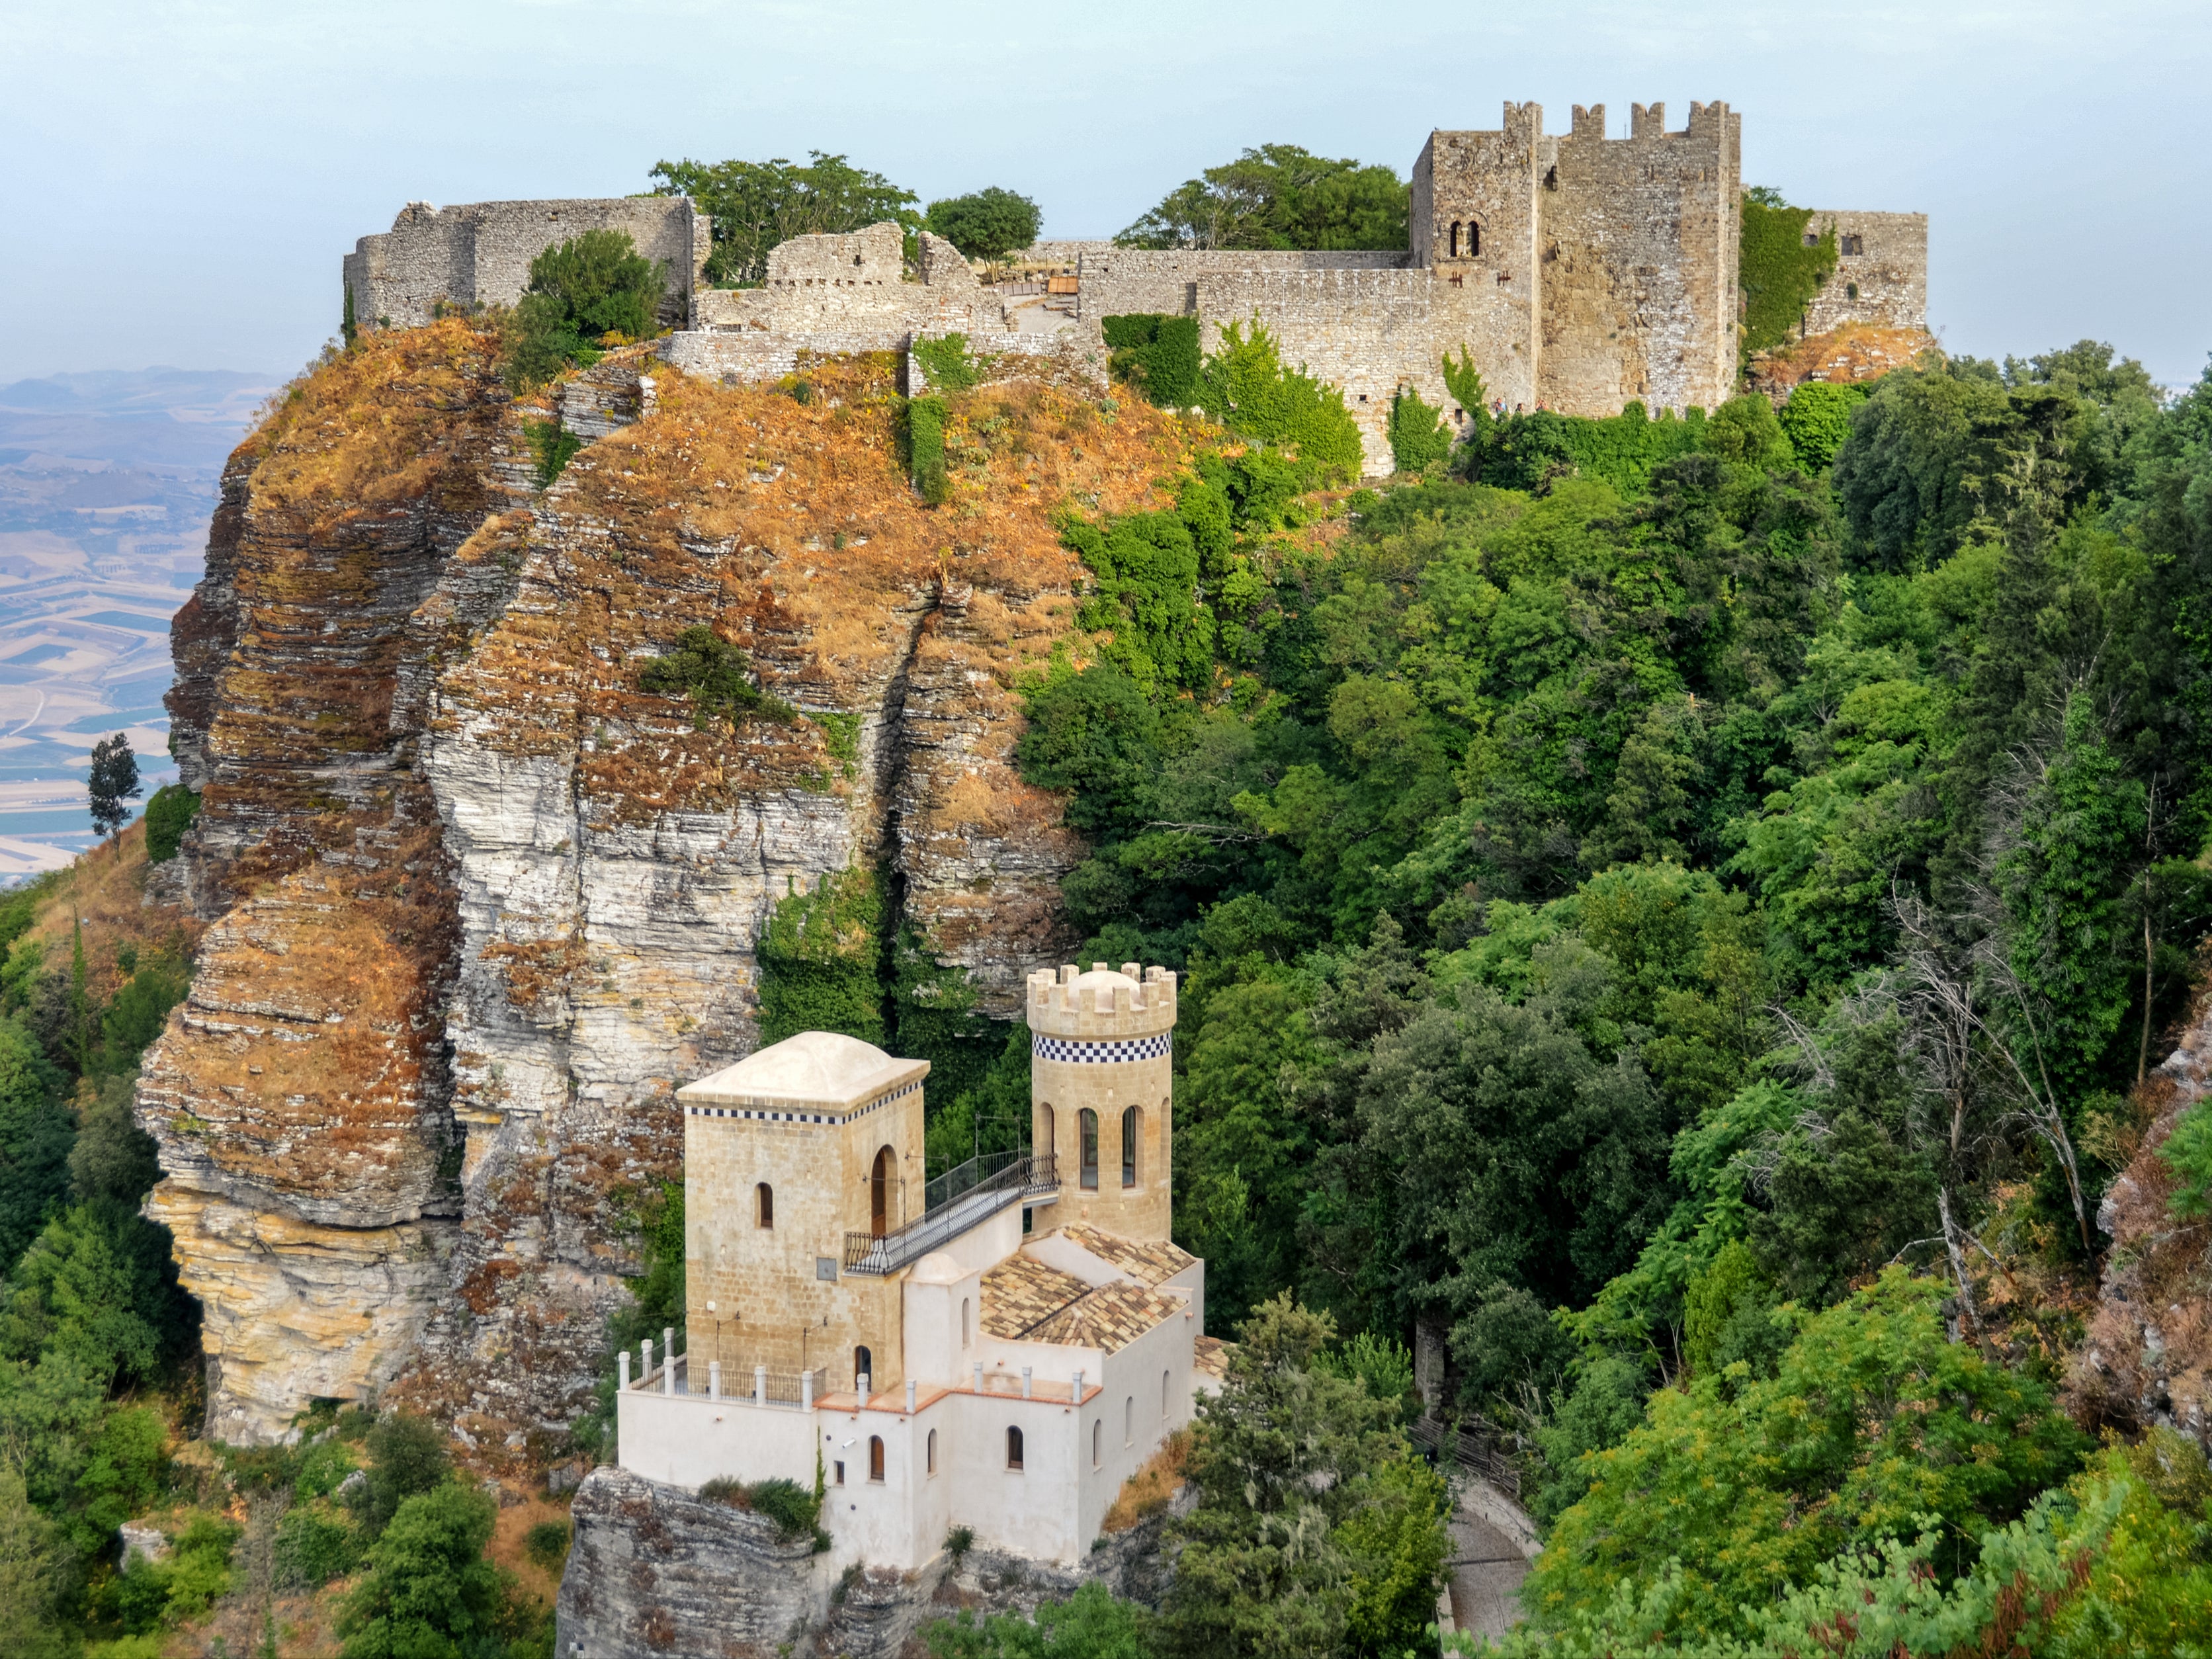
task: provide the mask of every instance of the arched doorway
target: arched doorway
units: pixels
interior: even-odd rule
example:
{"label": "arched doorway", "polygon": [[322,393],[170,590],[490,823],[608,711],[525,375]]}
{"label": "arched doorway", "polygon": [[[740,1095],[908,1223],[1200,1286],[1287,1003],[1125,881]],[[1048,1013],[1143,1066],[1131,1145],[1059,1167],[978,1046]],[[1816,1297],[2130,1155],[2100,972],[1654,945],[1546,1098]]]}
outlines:
{"label": "arched doorway", "polygon": [[891,1147],[885,1146],[876,1154],[870,1179],[871,1229],[873,1237],[883,1237],[889,1230],[891,1186],[895,1177],[896,1159]]}

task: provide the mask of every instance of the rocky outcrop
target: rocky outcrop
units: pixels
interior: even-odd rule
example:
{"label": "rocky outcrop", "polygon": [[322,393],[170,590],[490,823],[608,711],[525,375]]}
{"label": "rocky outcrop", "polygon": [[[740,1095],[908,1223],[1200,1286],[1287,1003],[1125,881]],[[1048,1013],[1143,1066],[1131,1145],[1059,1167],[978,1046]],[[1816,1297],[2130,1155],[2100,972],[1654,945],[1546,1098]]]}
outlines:
{"label": "rocky outcrop", "polygon": [[1169,1510],[1104,1539],[1078,1569],[1057,1568],[978,1549],[909,1574],[854,1564],[839,1571],[804,1538],[787,1539],[765,1517],[611,1467],[587,1475],[572,1503],[574,1540],[556,1602],[556,1653],[580,1650],[596,1659],[659,1659],[673,1653],[708,1659],[765,1659],[773,1655],[837,1655],[842,1659],[890,1659],[913,1651],[915,1635],[932,1620],[1011,1613],[1031,1615],[1046,1599],[1066,1600],[1084,1583],[1099,1582],[1116,1596],[1158,1607],[1170,1587],[1173,1562],[1164,1543]]}
{"label": "rocky outcrop", "polygon": [[[810,365],[805,398],[694,378],[631,348],[523,409],[499,385],[491,337],[454,320],[368,341],[303,380],[231,463],[202,586],[173,629],[179,676],[171,702],[184,776],[204,795],[184,858],[191,902],[211,921],[188,1001],[146,1062],[139,1106],[167,1174],[153,1202],[206,1310],[211,1428],[230,1439],[276,1437],[310,1398],[398,1389],[493,1457],[544,1449],[588,1398],[605,1320],[629,1261],[635,1200],[673,1169],[681,1142],[672,1085],[749,1053],[757,1035],[757,934],[780,897],[830,872],[872,864],[939,963],[968,970],[989,1012],[1012,1014],[1025,973],[1067,945],[1056,882],[1081,854],[1050,798],[1012,772],[1018,680],[1070,636],[1078,566],[1054,521],[1065,502],[1115,511],[1155,502],[1186,453],[1170,420],[1066,385],[998,384],[969,394],[948,431],[955,499],[925,509],[903,477],[891,355]],[[638,686],[641,665],[702,624],[748,653],[761,689],[796,713],[732,718]],[[541,494],[523,422],[571,416],[589,444]]]}
{"label": "rocky outcrop", "polygon": [[2137,1094],[2144,1127],[2136,1150],[2100,1207],[2097,1224],[2112,1240],[2097,1307],[2069,1371],[2067,1397],[2076,1415],[2133,1432],[2155,1424],[2188,1433],[2212,1452],[2212,1225],[2175,1221],[2169,1208],[2174,1177],[2159,1152],[2182,1114],[2212,1091],[2212,1002],[2201,1000],[2176,1048]]}

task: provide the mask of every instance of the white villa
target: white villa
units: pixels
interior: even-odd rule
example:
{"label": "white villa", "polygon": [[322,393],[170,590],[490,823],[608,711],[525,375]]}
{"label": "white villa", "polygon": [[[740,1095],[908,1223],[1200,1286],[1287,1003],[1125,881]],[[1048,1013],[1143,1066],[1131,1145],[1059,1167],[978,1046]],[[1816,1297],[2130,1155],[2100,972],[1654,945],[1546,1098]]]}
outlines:
{"label": "white villa", "polygon": [[802,1033],[684,1088],[688,1323],[680,1352],[645,1342],[635,1376],[625,1352],[617,1400],[620,1463],[647,1479],[694,1488],[717,1477],[825,1483],[821,1522],[832,1539],[829,1563],[917,1568],[936,1557],[951,1528],[969,1527],[981,1546],[1068,1565],[1086,1555],[1120,1488],[1191,1415],[1194,1389],[1218,1388],[1222,1345],[1204,1336],[1204,1264],[1169,1241],[1175,974],[1100,963],[1031,975],[1026,1000],[1032,1041],[1032,1152],[987,1155],[930,1182],[923,1179],[923,1082],[929,1067],[840,1034]]}

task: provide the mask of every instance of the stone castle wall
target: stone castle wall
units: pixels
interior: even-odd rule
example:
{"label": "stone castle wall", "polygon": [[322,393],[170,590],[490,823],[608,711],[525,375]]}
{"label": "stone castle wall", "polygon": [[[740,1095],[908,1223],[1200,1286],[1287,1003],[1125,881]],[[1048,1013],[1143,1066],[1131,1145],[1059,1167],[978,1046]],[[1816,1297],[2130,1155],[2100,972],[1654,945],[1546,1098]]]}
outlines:
{"label": "stone castle wall", "polygon": [[1196,285],[1206,276],[1234,273],[1266,274],[1401,268],[1409,258],[1403,251],[1138,250],[1109,246],[1085,250],[1079,261],[1079,316],[1091,324],[1103,316],[1136,313],[1188,314],[1199,309]]}
{"label": "stone castle wall", "polygon": [[469,204],[437,209],[426,203],[411,203],[399,213],[389,232],[362,237],[343,262],[343,276],[356,325],[410,329],[430,322],[440,301],[466,306],[514,303],[526,289],[531,261],[545,249],[589,230],[611,229],[629,233],[641,254],[665,266],[667,281],[661,321],[680,326],[690,320],[692,295],[704,286],[703,269],[710,250],[710,223],[687,198],[627,198]]}
{"label": "stone castle wall", "polygon": [[1885,327],[1923,329],[1927,326],[1928,221],[1927,215],[1815,210],[1808,228],[1815,233],[1833,226],[1840,251],[1836,270],[1809,307],[1804,331],[1808,336],[1823,333],[1850,322]]}

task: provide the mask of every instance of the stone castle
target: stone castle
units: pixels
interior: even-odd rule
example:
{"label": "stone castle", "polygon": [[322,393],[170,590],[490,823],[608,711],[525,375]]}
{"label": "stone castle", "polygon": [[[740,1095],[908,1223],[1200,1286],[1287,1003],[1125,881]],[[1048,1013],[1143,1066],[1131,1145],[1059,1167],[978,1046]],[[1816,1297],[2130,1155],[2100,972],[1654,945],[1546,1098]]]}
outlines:
{"label": "stone castle", "polygon": [[857,1561],[910,1572],[934,1560],[950,1528],[969,1527],[981,1547],[1069,1566],[1085,1560],[1121,1486],[1192,1416],[1194,1393],[1218,1387],[1223,1346],[1205,1335],[1205,1264],[1171,1243],[1172,1040],[1178,1002],[1173,972],[1103,963],[1030,974],[1024,994],[1033,1061],[1030,1151],[987,1155],[927,1182],[923,1172],[925,1061],[899,1060],[850,1036],[814,1031],[787,1039],[678,1091],[684,1115],[687,1316],[680,1352],[643,1343],[635,1373],[623,1355],[617,1397],[621,1467],[651,1481],[694,1489],[715,1478],[815,1484],[819,1459],[829,1574]]}
{"label": "stone castle", "polygon": [[[362,238],[344,266],[355,319],[403,326],[428,319],[437,301],[510,301],[520,293],[532,254],[586,228],[623,228],[669,271],[667,356],[684,369],[745,381],[788,374],[800,353],[893,349],[953,331],[1016,365],[1053,356],[1095,377],[1103,370],[1102,318],[1133,313],[1196,315],[1210,349],[1224,325],[1258,319],[1278,338],[1285,358],[1340,389],[1364,434],[1370,473],[1389,471],[1388,408],[1404,387],[1464,422],[1440,370],[1446,353],[1471,357],[1496,408],[1606,416],[1638,401],[1652,410],[1717,406],[1736,391],[1741,118],[1724,103],[1692,104],[1684,129],[1668,130],[1663,104],[1634,105],[1626,137],[1608,137],[1606,106],[1575,106],[1569,132],[1547,135],[1540,105],[1506,103],[1498,131],[1434,131],[1413,165],[1408,248],[1370,251],[1133,250],[1103,242],[1052,244],[1078,275],[1076,309],[1066,318],[981,286],[951,245],[924,234],[916,270],[907,269],[897,226],[796,239],[773,250],[764,287],[736,292],[704,286],[707,221],[680,198],[408,207],[389,234]],[[1855,323],[1925,328],[1927,224],[1925,215],[1815,210],[1808,234],[1837,233],[1840,267],[1809,309],[1808,334]]]}

